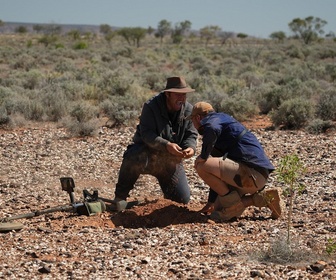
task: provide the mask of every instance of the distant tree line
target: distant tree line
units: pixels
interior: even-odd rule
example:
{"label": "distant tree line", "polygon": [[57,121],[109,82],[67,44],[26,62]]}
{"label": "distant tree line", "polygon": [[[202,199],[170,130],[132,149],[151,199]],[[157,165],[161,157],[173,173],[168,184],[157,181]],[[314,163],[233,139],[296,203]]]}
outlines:
{"label": "distant tree line", "polygon": [[[243,39],[249,37],[248,34],[223,31],[219,26],[215,25],[206,26],[196,31],[192,31],[192,23],[188,20],[173,24],[169,21],[163,18],[158,24],[156,29],[149,27],[148,28],[136,27],[112,28],[109,24],[100,24],[99,31],[104,37],[110,43],[116,35],[123,37],[129,45],[139,47],[143,39],[148,35],[153,35],[160,40],[161,45],[166,37],[171,37],[173,44],[179,44],[186,38],[200,37],[206,47],[214,40],[219,39],[221,44],[225,44],[228,39],[237,37]],[[316,41],[320,40],[325,33],[324,27],[328,22],[318,17],[309,16],[305,18],[295,18],[288,24],[289,28],[293,35],[287,38],[285,31],[277,31],[270,34],[269,37],[275,40],[282,41],[288,38],[292,38],[302,40],[306,45]],[[55,41],[55,36],[62,32],[62,27],[59,25],[51,24],[43,25],[37,24],[32,27],[34,32],[47,36],[42,41],[47,45]],[[79,39],[82,35],[78,30],[71,30],[67,34],[75,39]],[[15,32],[23,34],[29,32],[26,26],[21,25],[15,28]],[[324,36],[335,39],[335,33],[331,31]],[[0,28],[6,24],[0,20]],[[87,32],[85,36],[90,36]]]}

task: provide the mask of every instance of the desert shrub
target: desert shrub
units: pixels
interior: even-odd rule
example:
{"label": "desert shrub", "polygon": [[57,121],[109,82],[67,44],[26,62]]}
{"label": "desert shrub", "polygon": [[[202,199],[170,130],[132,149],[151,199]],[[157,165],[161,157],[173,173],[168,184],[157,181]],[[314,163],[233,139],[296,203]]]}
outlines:
{"label": "desert shrub", "polygon": [[257,89],[256,99],[257,101],[258,107],[261,113],[263,114],[267,114],[271,111],[273,110],[277,110],[282,103],[284,101],[291,97],[287,89],[284,87],[268,84]]}
{"label": "desert shrub", "polygon": [[323,48],[319,50],[318,55],[320,59],[326,59],[330,58],[332,59],[336,57],[336,52],[334,47],[329,47],[327,48]]}
{"label": "desert shrub", "polygon": [[84,86],[86,86],[82,83],[81,82],[70,79],[63,80],[65,81],[58,80],[58,85],[64,93],[66,99],[70,101],[77,101],[82,99],[83,98]]}
{"label": "desert shrub", "polygon": [[86,102],[82,101],[79,101],[75,103],[71,111],[70,112],[70,116],[74,118],[77,122],[82,123],[88,122],[88,121],[92,119],[98,115],[98,108]]}
{"label": "desert shrub", "polygon": [[236,79],[227,79],[225,82],[224,90],[227,94],[231,96],[235,94],[239,93],[246,88],[246,85],[244,80]]}
{"label": "desert shrub", "polygon": [[10,120],[10,118],[9,117],[6,109],[4,105],[3,107],[1,104],[0,109],[0,125],[8,124]]}
{"label": "desert shrub", "polygon": [[25,115],[29,100],[27,97],[18,95],[19,94],[13,94],[13,95],[6,99],[3,103],[3,104],[7,111],[8,115],[16,114],[20,114]]}
{"label": "desert shrub", "polygon": [[286,237],[285,239],[285,235],[280,235],[272,240],[269,245],[267,249],[261,249],[256,255],[261,262],[268,262],[282,264],[289,264],[306,262],[311,261],[317,258],[317,255],[305,246],[301,245],[297,239],[290,243],[288,243]]}
{"label": "desert shrub", "polygon": [[308,100],[300,98],[293,98],[295,99],[290,99],[283,102],[277,110],[271,112],[270,116],[272,121],[275,126],[279,126],[282,125],[287,128],[292,129],[298,129],[303,127],[310,119],[313,115],[313,107],[312,103]]}
{"label": "desert shrub", "polygon": [[33,69],[35,70],[31,70],[24,74],[22,78],[24,80],[23,85],[24,88],[27,89],[36,89],[41,83],[43,79],[43,75],[39,70]]}
{"label": "desert shrub", "polygon": [[103,112],[107,117],[111,127],[118,127],[122,125],[129,125],[131,121],[135,119],[140,113],[139,111],[135,109],[125,108],[120,108],[120,106],[116,103],[111,100],[112,99],[108,99],[103,101],[100,105],[100,107]]}
{"label": "desert shrub", "polygon": [[10,88],[2,86],[0,86],[0,106],[4,101],[5,100],[13,94],[15,93],[10,89]]}
{"label": "desert shrub", "polygon": [[56,72],[63,73],[70,71],[75,71],[75,68],[72,62],[70,61],[64,60],[59,61],[55,66],[54,69]]}
{"label": "desert shrub", "polygon": [[214,67],[214,62],[211,60],[210,60],[203,56],[197,56],[190,59],[190,62],[192,66],[193,71],[197,71],[200,75],[209,75],[212,73],[213,65]]}
{"label": "desert shrub", "polygon": [[89,120],[86,122],[79,122],[75,119],[66,117],[61,120],[61,122],[63,125],[67,130],[71,136],[76,137],[92,136],[96,135],[97,131],[99,127],[98,121],[97,119],[93,119]]}
{"label": "desert shrub", "polygon": [[55,43],[54,47],[57,49],[64,48],[65,47],[64,44],[60,43]]}
{"label": "desert shrub", "polygon": [[43,117],[45,112],[44,107],[39,100],[30,100],[27,104],[26,109],[24,113],[25,118],[29,120],[39,121],[43,120]]}
{"label": "desert shrub", "polygon": [[323,120],[336,120],[336,90],[331,90],[325,92],[321,94],[319,99],[316,105],[316,112],[317,116]]}
{"label": "desert shrub", "polygon": [[329,64],[325,66],[326,72],[330,77],[333,82],[336,81],[336,65],[334,64]]}
{"label": "desert shrub", "polygon": [[283,79],[283,74],[279,72],[280,71],[276,69],[275,70],[273,66],[272,68],[267,71],[267,72],[263,74],[263,84],[259,86],[261,86],[262,87],[264,83],[269,84],[267,83],[280,84],[280,81],[284,80]]}
{"label": "desert shrub", "polygon": [[80,50],[89,48],[88,47],[88,44],[85,42],[80,41],[82,42],[77,42],[74,46],[73,48],[76,50]]}
{"label": "desert shrub", "polygon": [[55,87],[51,87],[41,96],[42,103],[46,110],[45,114],[46,113],[48,120],[56,122],[57,121],[58,121],[64,117],[68,114],[69,102],[70,101],[65,98],[65,95],[59,88]]}
{"label": "desert shrub", "polygon": [[307,131],[312,134],[318,134],[326,132],[329,129],[333,127],[333,126],[332,122],[328,120],[315,119],[308,123],[308,124],[306,128]]}
{"label": "desert shrub", "polygon": [[224,59],[223,60],[216,71],[216,74],[219,75],[226,75],[231,76],[236,73],[239,68],[241,64],[241,62],[237,59],[232,57],[228,57]]}
{"label": "desert shrub", "polygon": [[220,107],[218,110],[226,113],[233,116],[235,118],[239,121],[243,121],[247,119],[256,115],[257,113],[256,107],[253,103],[248,100],[243,96],[233,96],[235,97],[230,97],[221,102]]}
{"label": "desert shrub", "polygon": [[25,53],[18,56],[18,57],[11,62],[12,66],[13,69],[17,69],[17,70],[21,69],[27,71],[28,71],[33,68],[34,68],[35,64],[35,59],[30,55]]}
{"label": "desert shrub", "polygon": [[147,73],[144,74],[144,86],[148,85],[148,89],[158,92],[162,90],[165,86],[163,82],[165,79],[164,75],[157,69],[156,72],[154,69],[150,69]]}
{"label": "desert shrub", "polygon": [[120,72],[116,71],[109,71],[107,72],[102,74],[102,75],[98,81],[97,85],[102,91],[106,91],[109,95],[116,95],[125,96],[127,92],[132,81],[128,76],[122,76]]}
{"label": "desert shrub", "polygon": [[290,45],[286,51],[286,55],[287,55],[292,58],[296,58],[302,60],[305,58],[304,52],[303,51],[301,47],[296,45]]}
{"label": "desert shrub", "polygon": [[246,85],[250,88],[257,87],[261,85],[263,81],[262,75],[259,74],[255,72],[249,71],[247,71],[240,75],[240,78],[244,80]]}

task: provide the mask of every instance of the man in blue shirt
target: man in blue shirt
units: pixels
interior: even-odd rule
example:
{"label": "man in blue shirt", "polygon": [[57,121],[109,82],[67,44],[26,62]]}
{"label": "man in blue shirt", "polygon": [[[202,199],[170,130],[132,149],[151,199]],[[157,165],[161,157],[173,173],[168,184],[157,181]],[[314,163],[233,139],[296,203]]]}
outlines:
{"label": "man in blue shirt", "polygon": [[201,212],[209,214],[213,220],[222,221],[228,221],[235,217],[239,217],[248,206],[266,207],[270,208],[272,212],[272,218],[276,219],[280,217],[282,210],[282,203],[280,195],[277,189],[264,189],[266,183],[270,173],[274,171],[274,167],[265,153],[260,143],[254,134],[249,131],[239,122],[227,114],[215,112],[211,104],[204,102],[199,102],[194,105],[190,117],[195,127],[203,137],[202,149],[200,155],[195,159],[194,167],[199,175],[210,188],[208,202]]}

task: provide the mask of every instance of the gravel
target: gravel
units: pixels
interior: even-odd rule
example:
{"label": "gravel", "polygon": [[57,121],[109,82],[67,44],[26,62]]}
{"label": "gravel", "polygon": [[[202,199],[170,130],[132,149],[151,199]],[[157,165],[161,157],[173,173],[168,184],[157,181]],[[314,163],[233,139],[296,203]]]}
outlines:
{"label": "gravel", "polygon": [[[130,200],[137,199],[143,201],[140,205],[121,213],[109,211],[93,216],[80,216],[65,212],[58,212],[17,220],[25,225],[22,230],[0,233],[1,250],[0,261],[0,279],[209,279],[333,279],[336,272],[335,252],[327,255],[328,240],[336,241],[336,214],[335,209],[336,181],[336,137],[334,131],[318,135],[312,135],[302,131],[269,130],[264,127],[251,127],[262,143],[275,166],[284,155],[296,153],[305,164],[308,172],[300,179],[307,189],[295,198],[292,223],[290,229],[292,250],[287,249],[287,213],[279,220],[271,220],[269,210],[251,207],[238,219],[229,223],[215,223],[197,212],[206,201],[208,188],[198,177],[192,167],[194,159],[186,160],[185,165],[192,193],[191,204],[181,205],[164,199],[155,178],[145,175],[141,176],[131,193]],[[81,200],[83,189],[98,190],[100,196],[112,199],[122,155],[134,132],[133,128],[110,129],[102,127],[96,137],[80,138],[71,138],[64,129],[48,124],[19,129],[0,131],[1,162],[0,179],[0,218],[36,211],[69,203],[69,195],[61,190],[59,177],[73,177],[76,185],[75,190],[76,199]],[[267,185],[285,188],[273,173]]]}

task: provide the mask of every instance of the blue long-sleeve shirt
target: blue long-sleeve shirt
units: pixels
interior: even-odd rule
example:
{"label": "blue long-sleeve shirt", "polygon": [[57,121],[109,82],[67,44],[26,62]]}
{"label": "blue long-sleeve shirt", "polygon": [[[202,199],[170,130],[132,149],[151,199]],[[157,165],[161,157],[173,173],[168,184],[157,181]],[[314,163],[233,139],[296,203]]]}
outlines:
{"label": "blue long-sleeve shirt", "polygon": [[[274,171],[274,167],[265,153],[261,144],[254,134],[248,131],[240,138],[240,134],[246,129],[243,125],[232,117],[224,113],[218,113],[214,112],[209,114],[201,120],[201,125],[203,132],[203,140],[200,158],[207,159],[210,155],[212,156],[221,157],[225,155],[230,159],[237,162],[241,162],[251,166],[265,168],[270,172]],[[217,194],[210,190],[208,201],[213,203],[217,195]]]}

